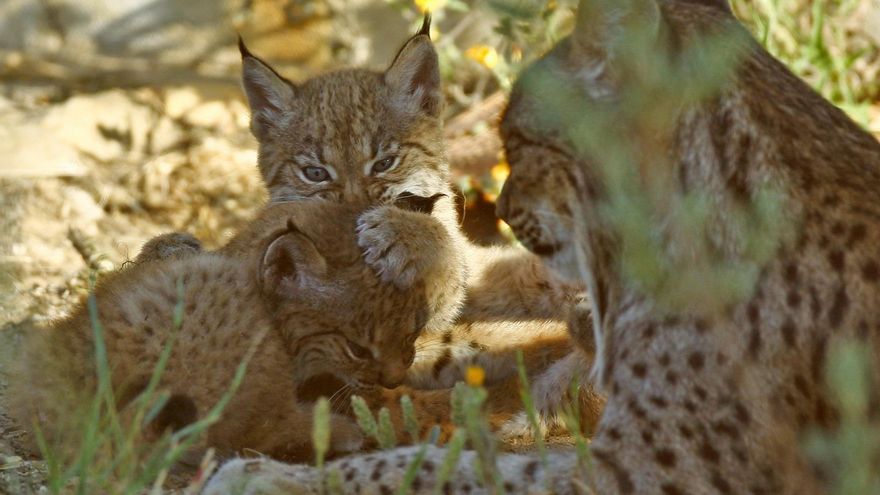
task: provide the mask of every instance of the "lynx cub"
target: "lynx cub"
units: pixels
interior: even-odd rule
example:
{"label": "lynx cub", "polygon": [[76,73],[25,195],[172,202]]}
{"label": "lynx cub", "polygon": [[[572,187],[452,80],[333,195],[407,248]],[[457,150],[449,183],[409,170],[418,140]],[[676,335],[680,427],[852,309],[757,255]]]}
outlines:
{"label": "lynx cub", "polygon": [[[415,273],[424,274],[429,308],[427,331],[440,340],[446,335],[461,335],[452,326],[475,324],[464,342],[447,341],[448,351],[437,354],[453,358],[436,363],[457,371],[467,362],[457,360],[472,339],[480,340],[479,329],[499,326],[480,322],[519,322],[510,328],[527,335],[538,335],[568,318],[579,298],[577,284],[564,283],[552,275],[537,257],[520,248],[481,247],[468,242],[458,225],[443,138],[441,113],[442,99],[438,61],[429,33],[428,17],[421,31],[406,42],[389,68],[383,72],[355,69],[335,71],[298,83],[287,81],[240,43],[243,68],[243,84],[252,113],[251,129],[259,144],[258,164],[273,203],[317,197],[340,203],[365,201],[378,206],[358,219],[359,239],[366,261],[385,279],[403,288],[410,286]],[[545,378],[545,387],[537,393],[539,410],[553,413],[575,375],[585,384],[585,374],[578,369],[560,369]],[[436,199],[433,222],[413,221],[411,213],[386,204],[412,194]],[[188,236],[173,234],[157,238],[143,258],[173,256],[175,244],[186,254],[199,249],[197,241]],[[430,388],[449,386],[449,380],[432,381],[433,376],[450,376],[450,372],[418,373],[407,382]],[[585,357],[578,368],[585,369],[590,365]],[[490,375],[490,381],[507,377]]]}
{"label": "lynx cub", "polygon": [[[393,387],[402,382],[415,354],[414,343],[425,323],[426,307],[420,280],[406,292],[381,281],[363,261],[356,239],[355,223],[363,208],[317,201],[269,205],[226,252],[205,253],[133,266],[103,280],[94,291],[99,321],[102,325],[114,390],[121,409],[146,385],[163,348],[174,336],[173,351],[160,385],[172,396],[147,435],[184,426],[207,412],[228,388],[238,364],[251,346],[258,346],[248,366],[246,377],[218,423],[209,430],[206,443],[223,451],[235,452],[248,448],[282,459],[304,459],[310,456],[311,406],[301,400],[336,391],[315,389],[322,385],[370,388],[378,384]],[[68,318],[27,337],[15,393],[17,416],[25,426],[35,420],[45,433],[63,438],[66,417],[76,410],[80,390],[94,390],[92,322],[83,304]],[[332,448],[336,453],[357,450],[363,442],[357,426],[349,419],[335,413],[332,418]],[[182,285],[183,320],[179,330],[172,327],[178,283]]]}

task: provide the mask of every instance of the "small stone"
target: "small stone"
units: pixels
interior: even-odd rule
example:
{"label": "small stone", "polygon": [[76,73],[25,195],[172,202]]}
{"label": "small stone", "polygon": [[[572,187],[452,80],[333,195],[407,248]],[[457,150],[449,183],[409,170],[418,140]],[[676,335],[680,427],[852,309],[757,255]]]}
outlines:
{"label": "small stone", "polygon": [[165,96],[164,110],[165,114],[173,119],[180,119],[187,113],[196,107],[201,103],[201,98],[197,90],[190,86],[168,89]]}
{"label": "small stone", "polygon": [[236,120],[233,114],[224,102],[218,101],[210,101],[200,105],[185,114],[184,120],[191,125],[199,127],[203,127],[215,129],[229,129],[236,126]]}

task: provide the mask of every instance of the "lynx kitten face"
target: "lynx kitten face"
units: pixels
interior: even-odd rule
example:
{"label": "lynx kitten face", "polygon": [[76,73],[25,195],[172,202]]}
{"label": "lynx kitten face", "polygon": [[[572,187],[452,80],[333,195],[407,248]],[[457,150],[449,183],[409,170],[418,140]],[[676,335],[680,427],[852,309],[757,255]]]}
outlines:
{"label": "lynx kitten face", "polygon": [[389,69],[382,73],[359,69],[348,69],[330,73],[296,84],[283,78],[241,44],[244,86],[252,112],[252,131],[259,142],[259,165],[273,202],[305,197],[322,197],[340,202],[367,201],[374,203],[388,202],[405,192],[426,196],[449,192],[440,114],[442,103],[437,57],[426,31],[411,38],[401,50]]}

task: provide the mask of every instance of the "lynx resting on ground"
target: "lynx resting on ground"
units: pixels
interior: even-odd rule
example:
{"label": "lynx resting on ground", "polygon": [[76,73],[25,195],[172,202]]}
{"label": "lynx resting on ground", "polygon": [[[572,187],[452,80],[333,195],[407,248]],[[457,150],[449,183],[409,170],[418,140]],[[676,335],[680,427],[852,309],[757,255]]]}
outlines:
{"label": "lynx resting on ground", "polygon": [[[498,208],[524,242],[562,273],[584,277],[595,305],[596,339],[584,335],[586,345],[599,345],[598,381],[611,394],[590,449],[595,466],[587,483],[598,494],[780,493],[785,494],[823,493],[826,487],[800,451],[801,436],[807,428],[834,426],[837,416],[822,376],[829,347],[844,338],[854,338],[879,357],[880,262],[876,250],[880,237],[880,143],[796,77],[745,34],[724,3],[692,0],[583,0],[574,34],[524,73],[515,87],[501,128],[512,170]],[[725,87],[711,98],[679,108],[672,134],[660,143],[675,169],[677,188],[707,192],[713,199],[719,236],[711,240],[722,260],[738,255],[725,241],[734,208],[748,201],[768,182],[782,189],[785,220],[795,231],[764,265],[751,297],[711,320],[696,319],[688,314],[660,314],[651,298],[631,285],[620,273],[618,240],[598,212],[607,191],[595,167],[560,129],[548,128],[535,118],[548,95],[529,92],[525,81],[539,72],[567,82],[588,101],[613,106],[618,93],[640,82],[626,79],[616,41],[636,16],[656,27],[653,49],[676,54],[722,28],[740,30],[743,53]],[[279,493],[313,493],[315,472],[304,468],[234,461],[222,469],[208,492],[250,479],[276,485]],[[537,461],[511,456],[498,460],[511,492],[583,493],[572,479],[571,457],[548,474]],[[381,479],[370,484],[370,469],[381,459],[358,456],[346,464],[360,468],[345,486],[377,491],[400,482],[403,469],[382,471]],[[479,481],[465,461],[459,464],[447,491],[471,490]],[[419,470],[419,491],[433,491],[434,469]],[[415,456],[412,449],[387,452],[386,463],[399,458],[404,466]],[[430,450],[428,458],[434,467],[446,452]]]}
{"label": "lynx resting on ground", "polygon": [[[101,281],[94,293],[116,394],[121,407],[141,392],[172,333],[178,281],[183,285],[183,317],[161,385],[172,397],[152,429],[179,428],[208,412],[228,388],[237,367],[251,345],[258,345],[244,380],[219,422],[209,430],[207,443],[222,450],[239,451],[245,447],[279,458],[310,459],[311,405],[302,403],[303,396],[332,395],[334,390],[315,389],[322,384],[368,388],[379,384],[391,387],[401,384],[416,352],[414,344],[425,324],[427,312],[422,282],[405,291],[381,281],[364,262],[356,242],[355,223],[363,208],[317,201],[270,205],[243,231],[234,249],[133,265]],[[35,419],[45,432],[63,434],[64,424],[54,425],[75,410],[83,385],[90,393],[94,386],[92,325],[84,303],[70,317],[27,336],[15,398],[23,426]],[[363,442],[358,428],[350,419],[334,414],[332,447],[337,453],[358,449]],[[428,214],[412,213],[430,221]]]}

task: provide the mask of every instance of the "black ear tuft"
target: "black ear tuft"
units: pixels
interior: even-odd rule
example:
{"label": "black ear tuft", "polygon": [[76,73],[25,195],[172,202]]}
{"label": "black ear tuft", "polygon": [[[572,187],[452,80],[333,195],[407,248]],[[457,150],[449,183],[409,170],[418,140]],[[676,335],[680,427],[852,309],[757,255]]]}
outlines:
{"label": "black ear tuft", "polygon": [[393,204],[397,207],[406,210],[427,214],[431,214],[436,203],[441,197],[445,197],[446,195],[442,193],[435,194],[429,197],[420,196],[405,192],[397,197]]}
{"label": "black ear tuft", "polygon": [[426,12],[423,19],[423,23],[420,29],[415,35],[426,35],[430,39],[430,30],[432,19],[431,12]]}
{"label": "black ear tuft", "polygon": [[253,54],[249,50],[245,44],[243,38],[239,33],[238,38],[238,47],[242,58],[249,57],[253,57]]}

